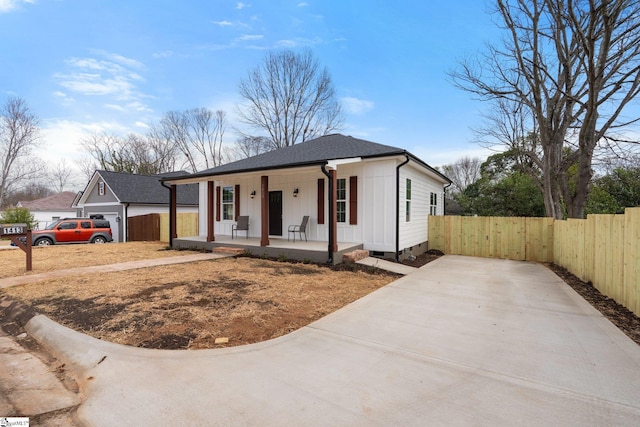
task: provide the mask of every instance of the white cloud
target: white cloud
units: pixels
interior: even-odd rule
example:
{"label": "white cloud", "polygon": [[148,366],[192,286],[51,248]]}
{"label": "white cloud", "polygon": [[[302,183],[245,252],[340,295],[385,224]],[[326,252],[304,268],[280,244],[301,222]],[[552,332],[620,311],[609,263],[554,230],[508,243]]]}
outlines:
{"label": "white cloud", "polygon": [[105,104],[105,106],[106,108],[120,112],[126,112],[126,110],[123,106],[115,104]]}
{"label": "white cloud", "polygon": [[29,4],[33,4],[36,2],[32,0],[0,0],[0,13],[6,13],[11,11],[17,8],[18,6],[19,5],[24,3]]}
{"label": "white cloud", "polygon": [[225,20],[221,20],[223,21],[212,21],[212,23],[221,27],[232,26],[233,26],[233,23],[229,21]]}
{"label": "white cloud", "polygon": [[342,105],[346,112],[352,114],[363,114],[373,109],[375,105],[373,101],[364,100],[353,97],[342,97],[341,100]]}
{"label": "white cloud", "polygon": [[100,54],[115,62],[125,66],[139,69],[145,67],[140,61],[117,54],[107,52],[101,50],[97,50],[96,53]]}
{"label": "white cloud", "polygon": [[152,55],[153,58],[157,59],[168,58],[173,56],[174,54],[175,53],[171,50],[165,50],[165,51],[154,53]]}
{"label": "white cloud", "polygon": [[252,35],[244,34],[246,35],[241,35],[238,39],[238,40],[243,41],[251,41],[260,40],[264,38],[264,36],[262,35]]}
{"label": "white cloud", "polygon": [[280,40],[275,44],[279,47],[292,48],[303,46],[315,46],[323,43],[323,39],[319,37],[313,38],[304,38],[286,39]]}
{"label": "white cloud", "polygon": [[297,4],[297,7],[307,7],[308,5],[308,3],[306,2],[301,2]]}
{"label": "white cloud", "polygon": [[64,106],[68,106],[72,105],[75,100],[71,97],[69,96],[65,93],[61,91],[55,91],[51,94]]}
{"label": "white cloud", "polygon": [[149,129],[151,127],[145,123],[138,121],[136,121],[134,126],[145,129]]}
{"label": "white cloud", "polygon": [[138,90],[138,85],[146,80],[137,72],[145,66],[139,61],[118,54],[101,51],[95,51],[99,57],[89,58],[71,58],[66,61],[68,68],[65,72],[56,73],[53,77],[61,87],[80,96],[98,96],[106,98],[106,107],[113,110],[120,111],[134,110],[147,112],[152,110],[141,100],[147,97]]}
{"label": "white cloud", "polygon": [[64,87],[72,91],[85,95],[115,95],[121,99],[127,99],[131,97],[131,92],[134,87],[132,83],[124,77],[120,76],[115,76],[112,78],[102,78],[101,74],[83,73],[74,73],[65,75],[59,74],[55,76],[59,79],[59,84]]}
{"label": "white cloud", "polygon": [[236,9],[241,10],[248,7],[251,7],[251,5],[246,3],[238,2],[236,5]]}
{"label": "white cloud", "polygon": [[[81,142],[84,138],[94,134],[106,133],[120,135],[124,135],[132,130],[114,121],[97,121],[84,123],[76,121],[52,119],[44,122],[42,127],[43,141],[43,145],[38,152],[38,157],[42,158],[47,164],[53,165],[58,163],[63,160],[72,168],[79,163],[82,158],[89,156],[82,147]],[[80,187],[73,190],[80,190],[86,183],[83,178],[73,183]],[[79,169],[76,167],[76,175],[82,176]]]}

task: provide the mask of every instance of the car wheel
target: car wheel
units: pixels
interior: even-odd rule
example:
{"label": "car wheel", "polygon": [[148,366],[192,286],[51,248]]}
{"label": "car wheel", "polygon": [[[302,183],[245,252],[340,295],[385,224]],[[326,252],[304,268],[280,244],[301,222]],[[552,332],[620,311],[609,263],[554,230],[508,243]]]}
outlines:
{"label": "car wheel", "polygon": [[41,238],[35,241],[35,243],[36,246],[46,246],[53,245],[53,241],[51,239],[47,238]]}
{"label": "car wheel", "polygon": [[106,243],[106,239],[104,237],[100,236],[97,236],[93,238],[92,243],[99,244],[101,244]]}

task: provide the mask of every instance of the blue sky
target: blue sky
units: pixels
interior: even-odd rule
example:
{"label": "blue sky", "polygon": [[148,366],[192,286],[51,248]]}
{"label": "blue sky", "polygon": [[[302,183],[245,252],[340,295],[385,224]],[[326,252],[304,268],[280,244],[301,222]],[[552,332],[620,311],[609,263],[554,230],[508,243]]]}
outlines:
{"label": "blue sky", "polygon": [[[407,149],[433,166],[452,162],[465,155],[484,157],[487,152],[473,142],[470,127],[479,125],[482,105],[447,81],[447,71],[455,68],[457,59],[478,53],[496,32],[483,0],[377,1],[373,0],[325,1],[316,0],[270,1],[64,0],[0,0],[0,102],[13,95],[24,98],[41,120],[43,129],[43,157],[49,161],[62,157],[72,161],[82,155],[78,142],[83,135],[104,131],[114,133],[145,132],[150,123],[157,122],[164,112],[199,107],[226,110],[231,125],[238,125],[234,106],[240,102],[237,85],[250,69],[258,65],[269,49],[310,48],[322,66],[327,66],[346,113],[345,134]],[[232,129],[227,130],[226,142],[231,144],[236,140]]]}

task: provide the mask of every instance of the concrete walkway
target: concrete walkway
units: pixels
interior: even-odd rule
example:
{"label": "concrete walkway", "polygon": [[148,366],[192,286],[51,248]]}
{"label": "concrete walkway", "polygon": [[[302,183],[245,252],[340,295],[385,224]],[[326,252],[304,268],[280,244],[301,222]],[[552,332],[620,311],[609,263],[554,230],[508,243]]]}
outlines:
{"label": "concrete walkway", "polygon": [[373,267],[378,268],[395,273],[405,275],[412,273],[417,270],[417,268],[401,264],[378,258],[372,257],[367,257],[363,259],[356,262],[356,263]]}
{"label": "concrete walkway", "polygon": [[227,349],[186,351],[145,350],[103,342],[62,327],[43,316],[33,317],[25,328],[81,374],[80,384],[85,400],[77,412],[81,420],[92,426],[130,425],[331,426],[518,425],[640,426],[640,347],[630,340],[544,266],[522,262],[454,256],[445,256],[336,312],[289,335],[263,343]]}

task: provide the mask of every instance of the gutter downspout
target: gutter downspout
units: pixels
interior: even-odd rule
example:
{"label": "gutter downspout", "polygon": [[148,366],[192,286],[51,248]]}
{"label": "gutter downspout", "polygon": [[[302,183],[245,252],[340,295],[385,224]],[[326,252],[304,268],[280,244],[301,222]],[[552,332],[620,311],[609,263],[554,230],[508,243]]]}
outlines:
{"label": "gutter downspout", "polygon": [[396,168],[396,239],[395,258],[396,262],[399,262],[399,250],[400,240],[399,236],[400,228],[399,209],[400,203],[400,196],[399,192],[400,186],[400,168],[405,165],[410,161],[409,155],[405,153],[406,160],[400,164]]}
{"label": "gutter downspout", "polygon": [[123,220],[125,232],[124,235],[126,243],[127,242],[129,242],[128,227],[128,208],[130,204],[131,203],[125,203],[124,206],[124,216]]}
{"label": "gutter downspout", "polygon": [[333,238],[333,228],[334,226],[332,218],[333,218],[333,208],[334,204],[332,199],[333,191],[333,182],[329,173],[326,169],[327,163],[326,163],[321,166],[321,169],[324,175],[327,176],[329,182],[328,189],[329,211],[329,227],[328,250],[328,257],[327,264],[333,265],[333,253],[332,249],[334,245]]}
{"label": "gutter downspout", "polygon": [[446,215],[446,190],[453,184],[452,182],[450,183],[444,187],[443,196],[443,215]]}
{"label": "gutter downspout", "polygon": [[171,230],[171,224],[173,224],[173,209],[171,209],[171,199],[172,201],[171,192],[171,187],[166,185],[164,181],[160,181],[161,185],[169,190],[169,199],[170,197],[169,204],[169,229],[170,227],[169,234],[169,247],[173,249],[173,236]]}

